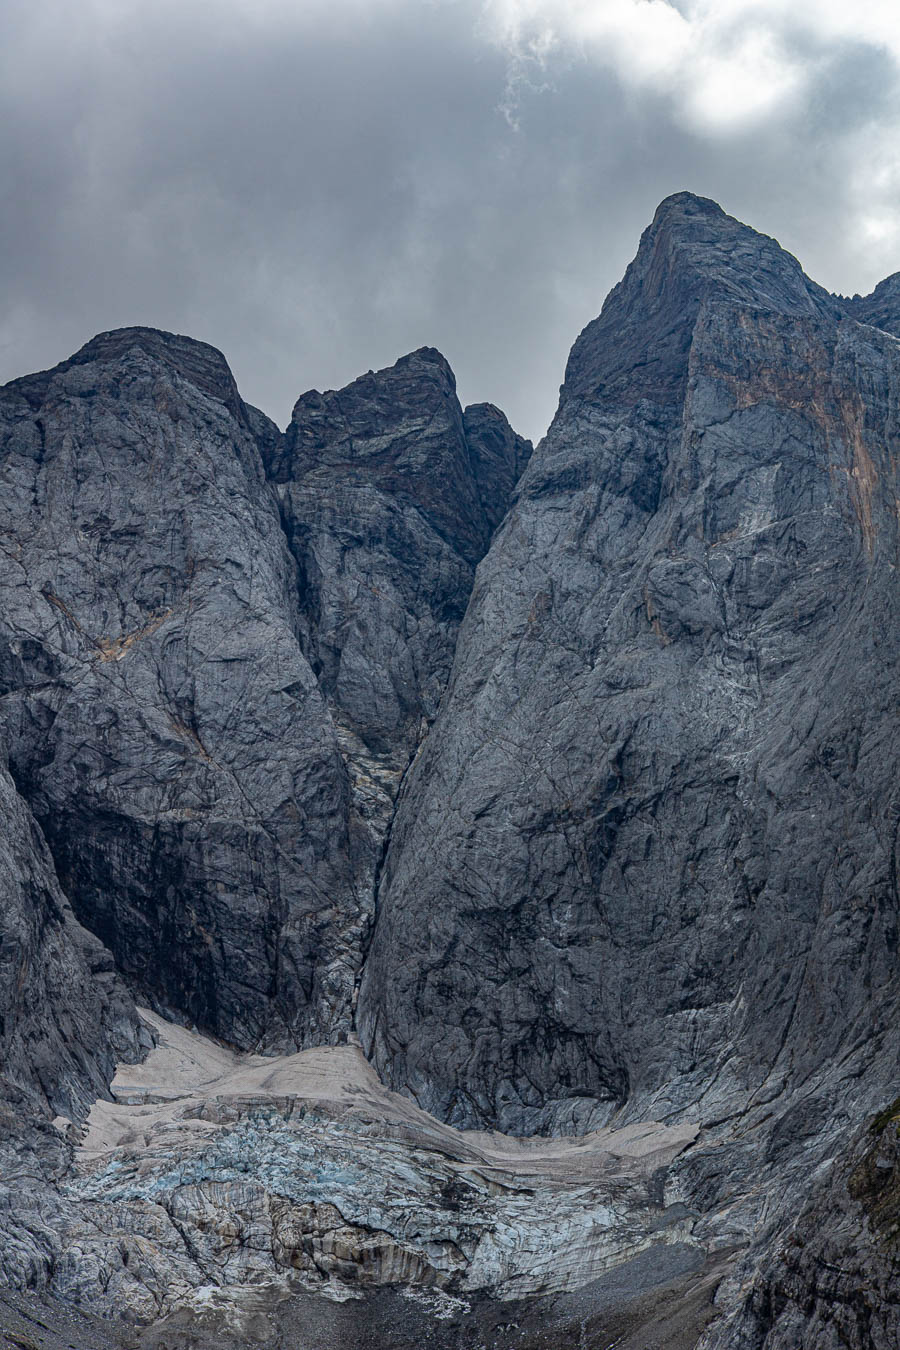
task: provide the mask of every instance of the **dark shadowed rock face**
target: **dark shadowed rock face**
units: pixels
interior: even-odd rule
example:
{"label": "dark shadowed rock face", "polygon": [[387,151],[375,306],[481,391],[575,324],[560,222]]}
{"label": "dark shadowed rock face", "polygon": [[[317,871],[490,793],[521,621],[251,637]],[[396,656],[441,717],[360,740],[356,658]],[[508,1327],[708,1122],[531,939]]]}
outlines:
{"label": "dark shadowed rock face", "polygon": [[75,921],[70,907],[59,887],[42,833],[4,768],[0,770],[0,1074],[0,1110],[20,1119],[46,1111],[79,1120],[97,1096],[105,1094],[117,1060],[135,1061],[150,1042],[140,1032],[134,1008],[114,969],[110,953]]}
{"label": "dark shadowed rock face", "polygon": [[423,348],[399,360],[393,367],[364,375],[340,391],[309,391],[299,399],[284,439],[283,455],[266,466],[274,482],[297,481],[309,473],[335,471],[351,482],[366,479],[386,493],[417,506],[424,518],[474,565],[482,555],[489,538],[467,448],[453,374],[444,358],[433,348]]}
{"label": "dark shadowed rock face", "polygon": [[532,454],[532,445],[514,432],[504,414],[492,404],[483,403],[468,406],[463,412],[463,423],[472,469],[487,527],[493,533],[509,509],[515,487]]}
{"label": "dark shadowed rock face", "polygon": [[840,302],[806,277],[797,261],[775,242],[725,215],[715,202],[685,192],[666,199],[643,235],[638,254],[603,305],[601,315],[584,329],[571,350],[561,397],[589,398],[627,408],[644,399],[660,404],[683,398],[693,328],[704,303],[715,300],[799,316],[838,318],[842,312]]}
{"label": "dark shadowed rock face", "polygon": [[717,1118],[848,1056],[879,1054],[897,998],[897,727],[900,351],[894,338],[845,317],[838,303],[805,279],[794,259],[708,202],[682,194],[662,204],[624,280],[573,348],[557,418],[521,480],[517,500],[479,571],[443,710],[406,784],[383,875],[378,923],[359,1001],[364,1041],[386,1079],[457,1124],[497,1123],[515,1132],[583,1128],[618,1111]]}
{"label": "dark shadowed rock face", "polygon": [[900,1344],[900,1101],[893,1102],[838,1154],[829,1173],[814,1178],[810,1193],[765,1256],[733,1315],[715,1327],[703,1344],[705,1350],[868,1350]]}

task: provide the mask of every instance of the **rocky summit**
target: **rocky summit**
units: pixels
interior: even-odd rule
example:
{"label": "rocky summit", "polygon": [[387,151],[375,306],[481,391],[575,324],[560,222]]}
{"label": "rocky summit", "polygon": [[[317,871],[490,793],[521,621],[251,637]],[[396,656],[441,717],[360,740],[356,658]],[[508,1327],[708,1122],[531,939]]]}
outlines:
{"label": "rocky summit", "polygon": [[782,249],[704,199],[683,192],[662,202],[624,277],[572,348],[553,425],[534,452],[490,403],[461,408],[447,360],[425,347],[336,391],[303,393],[284,432],[242,400],[223,356],[201,342],[140,327],[101,334],[60,366],[0,388],[0,850],[0,1338],[25,1350],[247,1347],[472,1350],[885,1350],[900,1343],[900,701],[900,273],[852,300],[825,292]]}

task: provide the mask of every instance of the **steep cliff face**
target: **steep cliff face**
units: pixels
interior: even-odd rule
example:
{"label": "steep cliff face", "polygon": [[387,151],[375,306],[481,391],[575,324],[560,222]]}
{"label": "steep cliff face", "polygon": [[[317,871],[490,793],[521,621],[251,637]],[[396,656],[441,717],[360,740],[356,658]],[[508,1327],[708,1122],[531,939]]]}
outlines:
{"label": "steep cliff face", "polygon": [[895,335],[900,335],[900,273],[895,273],[878,284],[870,295],[841,301],[846,312],[860,321],[882,329]]}
{"label": "steep cliff face", "polygon": [[[243,1317],[266,1283],[272,1307],[291,1293],[302,1242],[316,1241],[321,1267],[348,1280],[362,1261],[368,1284],[429,1284],[438,1247],[408,1247],[401,1235],[347,1224],[331,1205],[301,1207],[294,1254],[282,1252],[283,1177],[244,1231],[247,1189],[210,1171],[208,1190],[155,1182],[99,1212],[94,1197],[60,1194],[80,1134],[53,1114],[81,1120],[94,1098],[107,1096],[115,1065],[145,1056],[158,1022],[139,1021],[125,984],[170,1016],[196,1023],[237,1046],[267,1049],[345,1040],[373,909],[373,885],[402,772],[439,703],[475,571],[530,448],[489,404],[462,412],[447,362],[428,349],[337,393],[304,395],[286,435],[240,399],[224,358],[206,345],[150,329],[104,333],[57,369],[16,381],[0,392],[0,710],[12,774],[0,773],[2,880],[0,884],[0,1285],[48,1292],[107,1316],[152,1321],[188,1304],[183,1343],[194,1344],[209,1279],[235,1289],[208,1335],[258,1343]],[[304,1159],[318,1129],[318,1156],[339,1198],[346,1181],[329,1121],[308,1130],[303,1106],[291,1154]],[[407,1160],[399,1147],[396,1182],[411,1213],[433,1204],[429,1157]],[[191,1105],[185,1139],[163,1130],[162,1175],[186,1167],[203,1095]],[[263,1090],[224,1113],[241,1131],[284,1107]],[[50,1300],[33,1325],[66,1333],[67,1315]],[[224,1237],[208,1260],[191,1234],[212,1224]],[[332,1300],[308,1295],[313,1315],[327,1327]],[[451,1195],[429,1222],[456,1223]],[[238,1260],[214,1272],[237,1238]],[[245,1148],[237,1166],[266,1168]],[[313,1285],[323,1273],[303,1256]],[[276,1225],[263,1235],[270,1199]]]}
{"label": "steep cliff face", "polygon": [[[46,832],[62,884],[81,921],[108,945],[133,988],[146,999],[241,1046],[291,1046],[345,1036],[372,909],[372,883],[401,771],[439,701],[477,562],[488,543],[499,500],[483,508],[478,463],[470,456],[451,371],[440,354],[427,349],[338,393],[304,395],[286,436],[241,400],[223,357],[202,343],[143,328],[104,334],[55,370],[14,382],[2,391],[1,584],[4,592],[0,664],[12,772]],[[502,456],[522,454],[522,444],[495,413],[501,444],[486,451],[485,485],[508,495]]]}
{"label": "steep cliff face", "polygon": [[103,335],[55,371],[7,386],[3,393],[3,639],[4,712],[12,771],[45,830],[64,889],[82,922],[106,942],[135,989],[240,1044],[331,1034],[345,1013],[347,976],[340,966],[345,931],[355,920],[346,778],[324,701],[299,646],[293,570],[251,429],[224,359],[205,345],[141,329]]}
{"label": "steep cliff face", "polygon": [[[771,241],[688,193],[663,202],[622,282],[576,342],[548,438],[532,450],[491,404],[461,409],[451,370],[426,347],[344,389],[303,394],[285,433],[241,401],[223,357],[203,344],[143,328],[104,334],[57,368],[0,389],[0,727],[9,750],[9,775],[0,774],[0,1283],[156,1324],[123,1344],[292,1344],[299,1323],[322,1343],[647,1345],[652,1340],[707,1350],[886,1345],[896,1336],[899,788],[900,292],[896,276],[854,300],[829,296]],[[160,1041],[144,1070],[116,1078],[118,1102],[93,1113],[88,1144],[36,1117],[59,1111],[76,1119],[108,1085],[114,1059],[134,1061]],[[332,1047],[276,1061],[238,1053],[182,1030],[158,1015],[193,1024],[243,1052]],[[519,1135],[601,1133],[529,1144],[461,1134],[453,1127],[488,1126]],[[357,1029],[391,1096],[342,1042]],[[141,1025],[119,976],[155,1009]]]}
{"label": "steep cliff face", "polygon": [[897,858],[896,713],[900,354],[895,339],[846,317],[840,303],[806,280],[794,259],[705,200],[682,194],[662,204],[626,276],[572,350],[557,417],[520,483],[518,499],[479,572],[442,713],[406,784],[383,875],[378,922],[359,1003],[364,1040],[385,1079],[455,1124],[495,1123],[516,1132],[585,1128],[621,1111],[720,1117],[848,1056],[879,1054],[897,998]]}

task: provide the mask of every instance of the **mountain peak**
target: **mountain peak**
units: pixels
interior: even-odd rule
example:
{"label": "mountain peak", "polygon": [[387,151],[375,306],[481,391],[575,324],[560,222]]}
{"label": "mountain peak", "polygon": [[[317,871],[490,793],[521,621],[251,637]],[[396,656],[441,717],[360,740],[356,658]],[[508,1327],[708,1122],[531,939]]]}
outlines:
{"label": "mountain peak", "polygon": [[438,366],[455,388],[455,378],[449,363],[444,355],[436,348],[429,346],[423,346],[399,358],[395,365],[397,367],[404,367],[410,365],[433,365]]}
{"label": "mountain peak", "polygon": [[[735,300],[758,308],[790,313],[824,313],[833,318],[840,312],[833,297],[806,276],[799,262],[772,237],[759,232],[724,211],[715,201],[685,191],[663,199],[641,238],[638,253],[626,273],[621,287],[635,286],[661,300],[673,286],[684,300],[700,286],[705,296]],[[621,288],[616,288],[609,297],[608,304]]]}
{"label": "mountain peak", "polygon": [[700,196],[686,189],[669,195],[660,202],[654,214],[653,224],[670,217],[703,215],[712,218],[717,217],[724,221],[731,220],[720,205],[712,199]]}
{"label": "mountain peak", "polygon": [[223,354],[210,344],[185,336],[145,326],[130,326],[102,332],[94,336],[69,358],[51,369],[10,382],[8,388],[22,395],[35,407],[40,404],[52,379],[76,367],[93,364],[110,365],[120,362],[137,349],[170,369],[193,385],[202,393],[224,403],[232,413],[239,416],[241,401],[232,372]]}
{"label": "mountain peak", "polygon": [[778,313],[837,318],[845,312],[839,302],[806,276],[796,258],[781,247],[776,240],[754,230],[728,214],[712,200],[683,191],[663,199],[641,238],[638,251],[620,283],[609,293],[598,319],[586,327],[572,349],[563,390],[567,394],[623,398],[632,401],[630,373],[641,367],[641,397],[657,396],[667,400],[683,380],[694,322],[703,302],[720,300]]}
{"label": "mountain peak", "polygon": [[131,326],[100,333],[83,346],[70,360],[69,365],[80,365],[95,361],[107,362],[120,360],[136,348],[169,367],[198,388],[201,392],[221,401],[236,412],[241,404],[232,372],[223,354],[214,346],[190,337],[144,326]]}

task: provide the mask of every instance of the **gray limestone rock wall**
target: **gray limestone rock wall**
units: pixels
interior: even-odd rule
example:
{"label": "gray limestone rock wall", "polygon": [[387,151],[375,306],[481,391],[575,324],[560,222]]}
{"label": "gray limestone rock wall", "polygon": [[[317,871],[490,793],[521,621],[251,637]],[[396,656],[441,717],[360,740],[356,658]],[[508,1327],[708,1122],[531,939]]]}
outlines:
{"label": "gray limestone rock wall", "polygon": [[[653,1192],[713,1254],[746,1248],[722,1286],[708,1350],[879,1344],[896,1336],[896,1111],[872,1135],[858,1130],[897,1079],[900,809],[897,671],[900,660],[900,307],[895,276],[864,298],[829,297],[780,247],[688,193],[662,203],[624,279],[573,347],[554,425],[534,455],[492,404],[461,409],[447,362],[427,347],[338,391],[302,395],[286,434],[241,400],[223,357],[202,343],[142,328],[101,335],[65,364],[0,389],[0,719],[10,770],[0,775],[0,1076],[0,1216],[10,1280],[23,1288],[56,1259],[63,1222],[51,1183],[72,1167],[69,1146],[39,1113],[77,1115],[107,1087],[113,1059],[136,1059],[146,1047],[117,973],[154,1008],[243,1048],[282,1049],[343,1040],[355,1027],[384,1079],[448,1122],[525,1134],[583,1132],[607,1121],[690,1120],[701,1131]],[[85,1252],[72,1258],[73,1279],[92,1278]]]}
{"label": "gray limestone rock wall", "polygon": [[488,530],[492,532],[498,527],[509,509],[517,483],[527,464],[532,452],[532,444],[514,432],[504,414],[492,404],[482,403],[466,407],[463,413],[463,426],[473,474]]}
{"label": "gray limestone rock wall", "polygon": [[513,432],[503,414],[488,404],[461,410],[451,369],[439,352],[426,347],[377,372],[370,372],[340,391],[309,391],[298,400],[284,438],[262,445],[263,460],[278,497],[285,534],[296,563],[303,646],[329,708],[350,779],[353,809],[365,828],[368,850],[360,847],[355,865],[356,885],[373,909],[375,885],[401,779],[437,711],[449,677],[458,632],[472,587],[476,567],[506,506],[532,447]]}
{"label": "gray limestone rock wall", "polygon": [[347,778],[325,702],[299,645],[294,571],[255,440],[224,359],[204,345],[141,329],[98,338],[58,370],[7,386],[2,395],[2,631],[0,665],[12,773],[45,830],[63,887],[80,919],[106,942],[135,990],[239,1044],[292,1044],[306,1037],[331,1037],[346,1023],[360,931],[365,925],[352,884],[353,835]]}
{"label": "gray limestone rock wall", "polygon": [[55,370],[15,381],[0,392],[0,692],[12,774],[47,836],[62,886],[80,920],[106,943],[133,990],[155,1007],[187,1019],[242,1047],[281,1048],[344,1038],[351,1026],[353,998],[373,911],[373,884],[401,773],[440,700],[475,570],[526,450],[496,410],[475,414],[482,461],[470,456],[452,374],[440,354],[427,349],[340,392],[302,397],[287,435],[242,402],[224,358],[207,345],[145,328],[103,334]]}
{"label": "gray limestone rock wall", "polygon": [[900,273],[894,273],[879,283],[870,295],[864,297],[856,296],[851,299],[845,299],[841,302],[847,313],[859,321],[882,329],[900,337]]}
{"label": "gray limestone rock wall", "polygon": [[362,1038],[384,1078],[453,1123],[541,1133],[589,1127],[622,1110],[661,1117],[690,1108],[701,1121],[778,1090],[851,1053],[877,1054],[897,1004],[898,824],[896,688],[900,351],[892,337],[851,320],[778,246],[685,193],[662,205],[624,280],[573,348],[556,421],[525,472],[515,503],[480,570],[459,642],[452,681],[439,718],[405,785],[382,878],[377,926],[359,1000]]}

